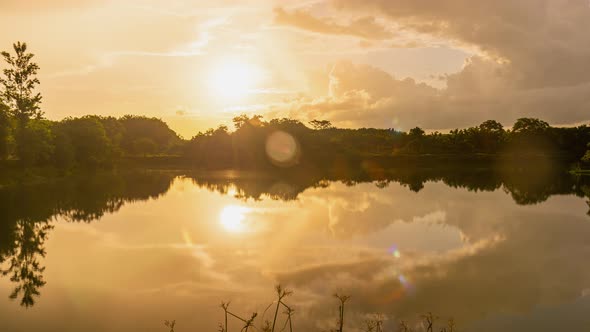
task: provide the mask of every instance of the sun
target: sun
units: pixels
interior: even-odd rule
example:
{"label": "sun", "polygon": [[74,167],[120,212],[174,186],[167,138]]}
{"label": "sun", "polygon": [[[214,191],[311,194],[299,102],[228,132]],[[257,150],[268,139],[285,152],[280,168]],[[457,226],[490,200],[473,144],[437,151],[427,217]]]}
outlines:
{"label": "sun", "polygon": [[212,66],[208,78],[208,84],[212,94],[216,97],[226,100],[232,100],[241,99],[255,92],[257,85],[261,82],[263,75],[263,71],[258,66],[239,59],[225,59]]}
{"label": "sun", "polygon": [[239,233],[245,231],[246,226],[244,222],[246,215],[251,209],[240,206],[230,205],[224,207],[221,212],[219,218],[220,223],[227,231],[235,233]]}

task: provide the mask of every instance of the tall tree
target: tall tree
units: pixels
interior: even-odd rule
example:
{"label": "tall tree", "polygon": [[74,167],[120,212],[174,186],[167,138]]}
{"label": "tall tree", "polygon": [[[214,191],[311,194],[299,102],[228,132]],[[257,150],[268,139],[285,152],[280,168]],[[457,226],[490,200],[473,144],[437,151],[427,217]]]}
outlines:
{"label": "tall tree", "polygon": [[542,120],[534,118],[519,118],[515,123],[513,127],[513,133],[534,134],[540,134],[546,132],[551,127],[548,123]]}
{"label": "tall tree", "polygon": [[504,129],[502,124],[497,121],[493,120],[488,120],[483,122],[483,123],[478,126],[479,130],[486,133],[504,133]]}
{"label": "tall tree", "polygon": [[477,149],[482,152],[493,153],[497,152],[499,148],[502,144],[505,137],[505,131],[502,124],[494,120],[487,120],[481,124],[476,128],[479,130],[471,131],[470,132],[475,135]]}
{"label": "tall tree", "polygon": [[419,127],[415,127],[415,128],[410,129],[409,134],[412,137],[417,138],[421,137],[425,135],[425,131]]}
{"label": "tall tree", "polygon": [[27,125],[27,122],[31,119],[40,119],[43,114],[40,108],[40,104],[42,100],[41,94],[35,91],[37,86],[40,82],[36,76],[39,69],[38,65],[32,61],[34,54],[27,52],[27,44],[18,42],[13,44],[15,55],[5,52],[0,53],[8,65],[3,71],[3,77],[0,77],[0,84],[4,87],[0,93],[8,107],[9,112],[14,116],[17,122],[17,126],[15,136],[17,143],[17,152],[21,157],[23,150],[23,139]]}
{"label": "tall tree", "polygon": [[8,151],[8,141],[10,129],[10,121],[8,111],[8,106],[3,103],[2,98],[0,98],[0,161],[7,157]]}
{"label": "tall tree", "polygon": [[323,130],[333,128],[332,123],[328,120],[313,120],[308,123],[312,126],[313,129],[318,130]]}

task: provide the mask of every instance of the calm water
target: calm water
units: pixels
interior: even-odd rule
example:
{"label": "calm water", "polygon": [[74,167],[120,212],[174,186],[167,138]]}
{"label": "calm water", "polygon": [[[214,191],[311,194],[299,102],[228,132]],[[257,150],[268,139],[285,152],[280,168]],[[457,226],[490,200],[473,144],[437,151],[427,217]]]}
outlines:
{"label": "calm water", "polygon": [[[231,173],[190,175],[180,172],[137,172],[73,177],[57,183],[0,189],[0,258],[7,275],[0,278],[0,331],[167,331],[162,321],[176,319],[178,331],[215,331],[224,317],[218,303],[231,300],[231,310],[245,317],[256,311],[261,314],[273,298],[273,286],[279,282],[295,292],[285,301],[296,309],[294,323],[295,331],[317,331],[335,328],[337,303],[331,294],[338,292],[351,295],[346,317],[350,332],[371,313],[384,313],[389,332],[400,318],[414,322],[420,314],[431,311],[442,318],[453,316],[461,331],[584,331],[590,324],[590,254],[589,179],[560,174],[425,171],[390,174],[337,181]],[[239,331],[239,323],[230,319],[230,331]],[[16,290],[15,299],[8,298]]]}

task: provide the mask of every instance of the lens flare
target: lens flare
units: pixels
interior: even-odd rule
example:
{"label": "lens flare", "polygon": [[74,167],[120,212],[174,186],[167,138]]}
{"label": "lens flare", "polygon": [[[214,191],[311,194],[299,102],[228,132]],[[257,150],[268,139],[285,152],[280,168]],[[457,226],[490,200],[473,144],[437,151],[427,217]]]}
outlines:
{"label": "lens flare", "polygon": [[276,131],[269,135],[266,141],[266,152],[269,159],[275,165],[282,167],[289,167],[298,164],[300,152],[299,145],[296,139],[289,133],[282,131]]}
{"label": "lens flare", "polygon": [[401,253],[398,249],[395,245],[391,247],[389,251],[391,255],[397,259],[399,259],[401,257]]}
{"label": "lens flare", "polygon": [[409,284],[405,276],[400,274],[398,277],[398,279],[403,286],[405,287]]}
{"label": "lens flare", "polygon": [[383,292],[383,297],[379,301],[384,304],[399,301],[409,296],[413,296],[415,293],[415,288],[410,279],[405,275],[396,267],[392,267],[390,271],[394,281],[396,279],[398,283],[391,283],[391,290]]}
{"label": "lens flare", "polygon": [[[388,294],[385,299],[387,301],[398,301],[404,297],[414,295],[415,288],[408,277],[401,272],[399,268],[397,262],[392,268],[391,272],[394,278],[398,280],[399,284]],[[396,260],[400,259],[402,255],[400,250],[398,249],[397,245],[393,245],[388,249],[388,253]]]}
{"label": "lens flare", "polygon": [[397,276],[397,278],[404,290],[405,295],[409,295],[413,294],[415,289],[413,284],[411,282],[406,276],[401,273]]}

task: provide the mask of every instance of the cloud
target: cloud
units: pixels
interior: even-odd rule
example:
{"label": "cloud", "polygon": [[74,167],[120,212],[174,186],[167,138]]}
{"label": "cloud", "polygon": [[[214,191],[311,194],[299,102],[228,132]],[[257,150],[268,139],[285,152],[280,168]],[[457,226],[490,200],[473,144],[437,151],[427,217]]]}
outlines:
{"label": "cloud", "polygon": [[314,97],[298,97],[285,100],[279,103],[252,110],[266,113],[270,116],[289,116],[306,121],[318,118],[328,119],[338,126],[349,127],[367,126],[384,128],[391,127],[406,130],[416,125],[428,129],[447,129],[476,125],[488,119],[495,119],[508,126],[520,117],[539,117],[555,124],[565,124],[578,123],[590,120],[588,112],[590,108],[590,82],[578,85],[537,88],[522,88],[514,78],[510,68],[495,61],[479,56],[473,56],[467,60],[462,70],[456,73],[443,76],[446,88],[437,89],[426,84],[417,82],[411,78],[397,79],[390,74],[376,67],[344,61],[336,62],[328,73],[324,73],[327,95]]}
{"label": "cloud", "polygon": [[442,37],[453,41],[457,44],[473,46],[479,49],[481,53],[494,59],[504,61],[509,69],[513,80],[520,86],[532,88],[542,88],[552,86],[570,86],[590,81],[590,64],[587,60],[590,55],[590,44],[587,40],[586,31],[590,30],[590,7],[587,1],[547,0],[540,1],[534,0],[513,1],[509,0],[493,1],[481,1],[476,4],[468,0],[455,0],[433,3],[426,1],[402,0],[333,0],[334,6],[341,9],[357,12],[381,13],[404,28],[421,33]]}
{"label": "cloud", "polygon": [[347,35],[367,39],[380,40],[393,38],[393,34],[377,22],[374,16],[366,16],[352,20],[347,24],[339,24],[328,18],[318,18],[313,16],[310,12],[299,9],[288,12],[282,8],[275,8],[274,12],[275,16],[274,20],[277,25],[292,26],[304,30],[318,33],[334,35]]}
{"label": "cloud", "polygon": [[[489,323],[481,320],[486,313],[488,318],[498,313],[517,316],[539,307],[566,306],[577,300],[588,286],[589,269],[581,268],[578,262],[584,261],[590,253],[590,248],[584,239],[589,235],[590,229],[586,219],[574,213],[563,212],[564,200],[549,201],[533,209],[515,206],[510,197],[501,190],[474,194],[465,190],[450,190],[442,184],[431,184],[415,196],[407,195],[406,189],[395,184],[382,190],[361,184],[354,192],[346,191],[343,185],[332,185],[329,190],[304,192],[301,197],[303,204],[312,205],[311,198],[319,200],[316,204],[327,207],[332,202],[338,203],[345,194],[353,195],[351,206],[342,206],[331,214],[338,218],[336,236],[347,239],[346,234],[361,235],[374,251],[365,251],[348,242],[346,252],[337,260],[301,265],[294,269],[276,274],[279,281],[297,288],[296,292],[311,292],[318,295],[317,303],[307,310],[321,316],[331,316],[330,311],[323,309],[335,307],[329,293],[339,288],[352,295],[349,310],[351,322],[357,319],[362,322],[363,315],[374,312],[382,312],[390,317],[415,319],[416,314],[431,310],[442,317],[454,316],[465,329],[473,323],[481,327]],[[446,236],[437,226],[460,230],[463,240],[463,246],[440,250],[432,250]],[[577,321],[573,326],[579,327],[583,311],[575,310],[571,314],[555,313],[545,320],[554,323],[571,318]],[[428,251],[422,252],[401,241],[412,238],[415,243],[421,237],[426,239]],[[379,247],[386,249],[393,243],[399,244],[403,257],[397,260]],[[406,234],[395,220],[403,217],[405,223],[418,230],[419,234]],[[502,331],[519,331],[522,329],[507,325]],[[542,266],[552,266],[551,271],[539,271]],[[430,212],[440,208],[447,213]],[[420,228],[423,223],[429,224],[430,228]],[[539,317],[533,317],[529,320],[538,322]],[[431,203],[416,205],[415,201]],[[428,229],[436,233],[429,237]],[[313,220],[324,220],[318,216]]]}
{"label": "cloud", "polygon": [[[585,240],[590,234],[586,219],[547,212],[518,209],[504,212],[496,216],[497,221],[488,226],[487,237],[467,244],[461,248],[432,255],[423,254],[410,256],[404,252],[400,261],[388,256],[381,256],[376,252],[369,254],[349,254],[350,259],[342,261],[308,265],[278,274],[277,279],[283,283],[297,287],[297,292],[306,291],[324,295],[338,288],[344,289],[355,300],[350,302],[349,311],[352,317],[361,317],[363,313],[382,312],[390,317],[414,319],[417,313],[432,311],[443,317],[454,316],[464,327],[477,322],[481,327],[483,315],[489,313],[501,313],[519,315],[539,307],[564,305],[576,301],[589,285],[590,269],[581,267],[580,262],[587,260],[590,250]],[[471,228],[484,220],[471,220],[457,217],[463,212],[455,211],[444,222],[461,228],[470,234]],[[320,300],[308,310],[320,316],[328,314],[323,308],[333,306],[329,298]],[[574,315],[554,314],[548,321],[558,322],[566,317],[575,319],[579,323],[584,311],[576,310]],[[470,200],[462,205],[454,205],[456,210],[477,210],[481,204],[471,205],[475,202]],[[452,200],[461,201],[461,193],[452,192]],[[515,326],[506,326],[503,331],[519,331]],[[550,270],[538,268],[552,266]],[[330,289],[325,289],[325,285],[330,285]]]}
{"label": "cloud", "polygon": [[381,270],[390,260],[383,257],[371,257],[358,260],[352,260],[336,263],[332,262],[328,263],[303,266],[297,269],[286,272],[279,273],[275,276],[279,282],[284,282],[294,287],[306,287],[316,280],[331,278],[339,274],[345,274],[349,281],[356,280],[363,280],[370,279],[375,275],[375,271]]}
{"label": "cloud", "polygon": [[[455,0],[433,3],[426,1],[404,0],[332,0],[331,4],[345,16],[350,14],[367,18],[347,24],[336,23],[340,20],[314,17],[310,10],[297,9],[290,12],[281,8],[275,9],[275,22],[326,35],[342,34],[375,39],[391,38],[393,34],[445,41],[449,45],[470,50],[475,53],[467,59],[462,69],[457,72],[439,76],[442,88],[437,89],[410,79],[400,79],[377,67],[344,61],[335,61],[328,72],[315,71],[311,80],[316,83],[311,88],[320,91],[315,85],[324,84],[324,94],[311,93],[306,97],[296,96],[258,109],[272,116],[290,116],[307,121],[316,118],[326,118],[340,126],[350,127],[365,126],[407,128],[419,126],[429,129],[448,129],[475,125],[489,119],[496,119],[508,126],[520,117],[539,117],[553,124],[579,124],[590,120],[590,47],[586,35],[590,28],[590,6],[587,1],[546,0],[500,1],[481,1],[476,4],[468,0]],[[389,21],[389,31],[380,23]],[[399,43],[393,43],[391,47],[400,47]]]}
{"label": "cloud", "polygon": [[54,0],[50,1],[40,0],[25,1],[15,0],[0,0],[0,6],[3,10],[10,11],[28,12],[50,10],[57,10],[66,8],[69,9],[78,9],[106,2],[102,0]]}

